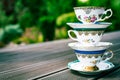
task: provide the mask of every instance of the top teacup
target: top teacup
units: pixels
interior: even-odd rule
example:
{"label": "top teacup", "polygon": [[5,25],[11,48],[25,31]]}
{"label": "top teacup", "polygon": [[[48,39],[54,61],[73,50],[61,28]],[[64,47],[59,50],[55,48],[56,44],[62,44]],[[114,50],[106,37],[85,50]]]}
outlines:
{"label": "top teacup", "polygon": [[[100,7],[90,6],[88,7],[74,7],[74,11],[76,16],[78,20],[82,22],[84,24],[93,24],[99,21],[103,21],[111,17],[112,15],[113,14],[111,9],[104,10],[106,9],[104,7]],[[110,13],[110,14],[106,16],[106,15],[109,11]],[[103,19],[103,14],[105,16]]]}

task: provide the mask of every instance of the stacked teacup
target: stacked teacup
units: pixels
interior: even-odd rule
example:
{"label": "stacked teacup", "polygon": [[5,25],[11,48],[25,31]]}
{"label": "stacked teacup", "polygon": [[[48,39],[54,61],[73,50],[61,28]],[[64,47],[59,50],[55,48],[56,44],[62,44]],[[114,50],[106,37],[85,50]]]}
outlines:
{"label": "stacked teacup", "polygon": [[[102,38],[104,32],[106,28],[112,24],[113,23],[107,22],[102,22],[105,20],[111,17],[112,15],[112,10],[110,9],[105,10],[105,8],[104,7],[100,7],[90,6],[88,7],[74,7],[74,11],[77,18],[80,22],[76,23],[67,23],[69,26],[73,28],[73,30],[68,30],[68,34],[70,38],[77,42],[68,43],[68,46],[72,48],[74,51],[80,63],[79,64],[81,68],[81,70],[86,71],[92,71],[99,70],[99,67],[97,66],[100,62],[104,62],[110,60],[113,56],[113,54],[111,50],[108,50],[108,48],[113,44],[110,42],[100,42],[100,41]],[[73,32],[75,36],[72,35]]]}

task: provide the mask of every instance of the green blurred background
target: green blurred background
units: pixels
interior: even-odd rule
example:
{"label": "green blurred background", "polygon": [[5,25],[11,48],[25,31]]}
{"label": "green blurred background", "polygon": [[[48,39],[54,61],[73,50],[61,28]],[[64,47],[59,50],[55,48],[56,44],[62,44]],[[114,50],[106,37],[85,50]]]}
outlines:
{"label": "green blurred background", "polygon": [[22,44],[27,44],[38,43],[42,42],[55,40],[60,39],[64,39],[68,38],[67,31],[68,30],[71,28],[65,24],[68,22],[78,22],[78,21],[75,16],[74,12],[73,7],[80,6],[99,6],[106,7],[106,9],[107,9],[111,8],[113,12],[113,16],[109,19],[105,21],[108,22],[112,22],[112,25],[108,27],[106,31],[105,32],[120,30],[120,7],[120,0],[67,0],[69,1],[61,0],[0,0],[0,47],[3,47],[10,44],[10,43],[15,44],[21,45]]}

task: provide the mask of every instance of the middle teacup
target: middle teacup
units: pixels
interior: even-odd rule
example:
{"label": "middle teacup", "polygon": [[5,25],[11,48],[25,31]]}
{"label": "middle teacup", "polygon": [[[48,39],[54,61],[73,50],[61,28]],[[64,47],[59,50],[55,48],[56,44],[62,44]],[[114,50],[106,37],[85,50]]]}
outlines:
{"label": "middle teacup", "polygon": [[[86,45],[94,45],[98,43],[101,39],[105,29],[103,28],[104,29],[90,30],[91,31],[87,30],[88,31],[84,30],[79,30],[81,29],[73,30],[68,30],[68,36],[73,40],[77,41],[81,44]],[[76,37],[74,37],[70,34],[73,33],[74,33]]]}

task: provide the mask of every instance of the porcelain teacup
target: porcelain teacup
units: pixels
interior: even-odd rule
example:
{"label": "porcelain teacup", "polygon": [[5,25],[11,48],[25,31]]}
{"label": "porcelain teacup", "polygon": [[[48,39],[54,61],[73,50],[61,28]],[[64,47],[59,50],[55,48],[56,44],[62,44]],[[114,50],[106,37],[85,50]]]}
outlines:
{"label": "porcelain teacup", "polygon": [[[92,30],[88,31],[90,30],[85,30],[77,29],[75,30],[68,30],[68,35],[72,40],[77,41],[81,44],[86,45],[96,45],[99,41],[100,43],[100,41],[102,38],[103,32],[104,34],[104,29],[102,29],[98,30],[100,29]],[[75,34],[75,38],[73,35],[70,34],[73,33]]]}
{"label": "porcelain teacup", "polygon": [[[89,6],[87,7],[74,7],[74,11],[76,16],[78,20],[82,22],[84,24],[93,24],[100,21],[103,21],[111,17],[113,13],[111,9],[104,10],[106,9],[103,7]],[[110,13],[109,15],[107,14]],[[106,17],[103,17],[104,16]]]}
{"label": "porcelain teacup", "polygon": [[86,70],[89,70],[85,68],[89,67],[95,67],[96,65],[97,64],[103,61],[107,61],[111,59],[113,56],[113,52],[110,50],[107,49],[112,45],[112,43],[106,42],[101,42],[103,43],[99,42],[98,45],[94,46],[85,46],[81,44],[82,45],[78,45],[78,42],[73,42],[75,43],[69,43],[68,46],[71,47],[74,51],[76,55],[78,60],[81,62],[81,66],[85,67],[84,68],[84,70],[88,71]]}

